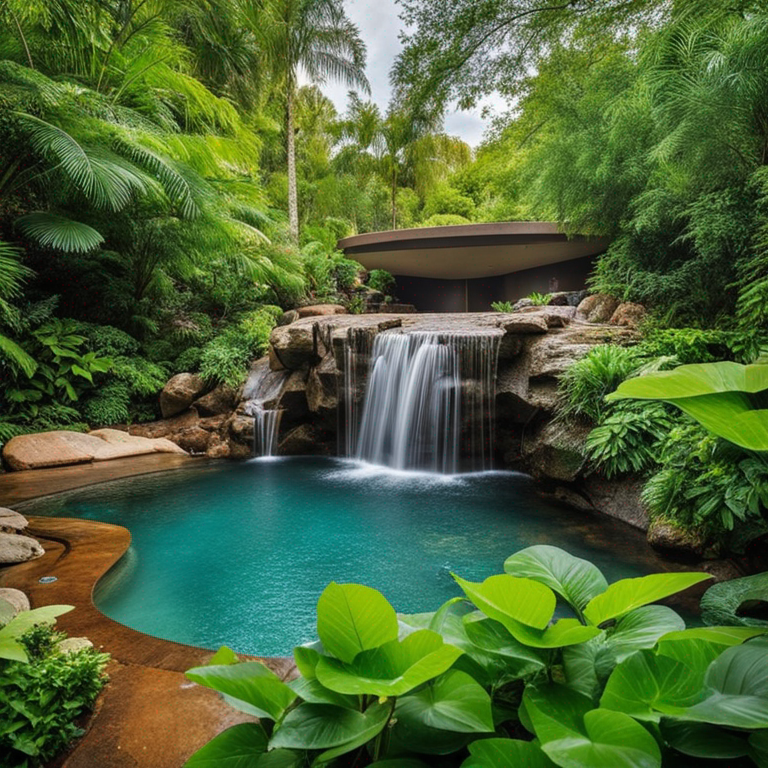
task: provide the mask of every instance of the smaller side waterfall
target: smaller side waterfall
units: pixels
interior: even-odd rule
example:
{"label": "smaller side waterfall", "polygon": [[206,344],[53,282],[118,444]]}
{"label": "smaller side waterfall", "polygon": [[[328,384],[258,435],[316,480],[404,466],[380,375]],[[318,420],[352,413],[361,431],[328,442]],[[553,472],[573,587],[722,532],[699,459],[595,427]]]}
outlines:
{"label": "smaller side waterfall", "polygon": [[271,371],[267,360],[260,360],[253,366],[243,391],[243,398],[246,402],[244,413],[254,418],[253,442],[253,456],[258,457],[268,457],[276,455],[282,410],[278,406],[278,401],[288,375],[288,371]]}
{"label": "smaller side waterfall", "polygon": [[[398,469],[424,469],[444,473],[454,473],[463,470],[482,470],[491,468],[493,451],[493,413],[497,357],[500,337],[494,334],[476,333],[386,332],[376,335],[369,354],[364,339],[349,338],[346,350],[344,398],[347,456]],[[363,356],[370,359],[361,411],[359,407]]]}

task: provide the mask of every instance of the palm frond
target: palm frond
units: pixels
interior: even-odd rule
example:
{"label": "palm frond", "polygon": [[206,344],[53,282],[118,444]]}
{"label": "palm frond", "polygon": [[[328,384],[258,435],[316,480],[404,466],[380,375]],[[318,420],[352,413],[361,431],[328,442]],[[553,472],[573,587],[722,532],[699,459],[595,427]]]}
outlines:
{"label": "palm frond", "polygon": [[9,338],[0,333],[0,354],[9,361],[11,365],[16,367],[23,371],[28,378],[32,377],[37,369],[37,364],[35,360],[17,344]]}
{"label": "palm frond", "polygon": [[104,242],[104,238],[98,231],[86,224],[69,219],[63,216],[45,212],[35,212],[21,217],[16,220],[16,224],[22,232],[42,245],[61,251],[75,253],[85,253],[95,250]]}

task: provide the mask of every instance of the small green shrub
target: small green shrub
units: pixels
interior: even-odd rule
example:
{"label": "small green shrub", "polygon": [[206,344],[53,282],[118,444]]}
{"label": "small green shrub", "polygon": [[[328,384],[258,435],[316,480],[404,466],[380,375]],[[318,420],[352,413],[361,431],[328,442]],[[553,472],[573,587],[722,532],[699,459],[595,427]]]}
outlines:
{"label": "small green shrub", "polygon": [[183,372],[196,372],[199,368],[202,357],[202,349],[199,347],[189,347],[180,354],[173,363],[174,372],[178,373]]}
{"label": "small green shrub", "polygon": [[418,226],[421,228],[445,226],[456,226],[460,225],[471,224],[471,220],[460,215],[452,214],[435,214],[422,221]]}
{"label": "small green shrub", "polygon": [[364,269],[358,262],[341,257],[334,259],[332,274],[337,286],[339,290],[349,290],[354,286]]}
{"label": "small green shrub", "polygon": [[509,313],[513,312],[513,306],[512,302],[506,301],[500,302],[492,302],[491,307],[493,310],[502,313]]}
{"label": "small green shrub", "polygon": [[130,416],[131,394],[129,386],[123,381],[113,381],[99,388],[97,393],[86,401],[83,407],[83,415],[90,424],[99,426],[129,422]]}
{"label": "small green shrub", "polygon": [[128,357],[121,356],[114,359],[112,373],[117,380],[124,383],[129,387],[131,394],[142,397],[155,395],[161,391],[168,378],[168,370],[163,366],[138,356]]}
{"label": "small green shrub", "polygon": [[208,381],[226,383],[235,387],[241,383],[247,374],[248,366],[253,359],[262,355],[267,349],[272,328],[282,311],[279,307],[265,306],[258,310],[244,315],[237,322],[226,329],[203,348],[200,363],[200,374]]}
{"label": "small green shrub", "polygon": [[671,520],[685,528],[701,530],[706,536],[720,540],[733,530],[737,522],[763,521],[762,509],[768,508],[768,464],[717,438],[696,424],[672,429],[659,448],[659,462],[663,468],[648,480],[643,490],[642,499],[652,515]]}
{"label": "small green shrub", "polygon": [[614,408],[588,436],[586,444],[586,455],[593,462],[594,466],[609,478],[626,473],[640,473],[658,464],[659,456],[659,443],[666,439],[674,424],[667,407],[660,404],[632,404]]}
{"label": "small green shrub", "polygon": [[4,635],[0,644],[0,764],[5,768],[36,768],[47,763],[66,748],[72,740],[83,733],[76,722],[93,704],[105,681],[103,673],[109,656],[91,648],[65,654],[59,650],[58,643],[67,636],[52,627],[55,617],[69,610],[72,606],[46,606],[35,610],[20,613],[3,628]]}
{"label": "small green shrub", "polygon": [[733,359],[732,347],[735,335],[733,333],[717,330],[705,330],[694,328],[668,329],[648,328],[643,339],[637,348],[638,355],[649,359],[665,357],[672,358],[679,364],[707,363],[722,360]]}
{"label": "small green shrub", "polygon": [[395,278],[386,270],[376,269],[369,272],[368,282],[368,286],[372,289],[386,295],[390,295],[394,290],[396,286]]}
{"label": "small green shrub", "polygon": [[526,298],[531,301],[534,306],[547,306],[552,297],[549,293],[545,294],[534,292],[529,294]]}
{"label": "small green shrub", "polygon": [[559,387],[562,397],[559,412],[560,418],[589,420],[597,424],[610,407],[605,401],[605,396],[615,391],[618,386],[642,366],[635,349],[611,345],[603,345],[594,348],[584,357],[570,366],[561,377]]}

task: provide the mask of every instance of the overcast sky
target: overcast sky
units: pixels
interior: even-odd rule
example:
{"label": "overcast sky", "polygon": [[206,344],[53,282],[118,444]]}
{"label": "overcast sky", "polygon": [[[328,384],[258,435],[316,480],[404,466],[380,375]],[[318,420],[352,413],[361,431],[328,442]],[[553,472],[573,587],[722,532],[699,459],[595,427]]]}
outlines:
{"label": "overcast sky", "polygon": [[[372,97],[382,110],[386,109],[390,96],[389,73],[393,62],[401,47],[398,36],[402,23],[398,16],[398,7],[393,0],[343,0],[349,16],[358,27],[367,46],[367,74],[372,90]],[[479,108],[471,112],[454,112],[447,115],[445,123],[446,133],[458,136],[475,148],[480,141],[485,127]],[[327,83],[322,90],[332,99],[340,113],[345,112],[347,88],[337,83]]]}

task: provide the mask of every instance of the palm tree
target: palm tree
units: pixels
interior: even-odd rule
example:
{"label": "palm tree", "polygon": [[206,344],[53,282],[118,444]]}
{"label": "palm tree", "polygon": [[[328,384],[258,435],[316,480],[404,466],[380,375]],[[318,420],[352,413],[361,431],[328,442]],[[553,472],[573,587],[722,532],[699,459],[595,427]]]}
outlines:
{"label": "palm tree", "polygon": [[286,110],[286,128],[289,198],[289,219],[290,235],[294,242],[298,242],[299,230],[296,171],[295,126],[295,103],[300,71],[313,83],[322,84],[331,79],[342,81],[351,87],[357,86],[370,93],[370,87],[364,71],[366,49],[357,28],[346,15],[341,0],[265,0],[252,15],[255,29],[260,30],[269,58],[269,65],[280,88],[284,90]]}

